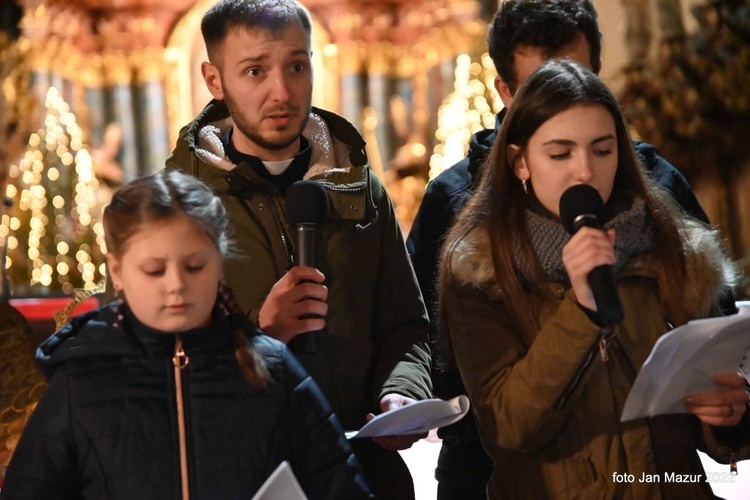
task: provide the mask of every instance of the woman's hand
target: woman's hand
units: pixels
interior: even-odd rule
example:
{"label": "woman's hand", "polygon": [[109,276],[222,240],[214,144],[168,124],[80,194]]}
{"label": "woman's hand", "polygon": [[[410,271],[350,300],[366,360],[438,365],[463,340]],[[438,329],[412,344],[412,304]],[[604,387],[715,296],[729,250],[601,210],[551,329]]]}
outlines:
{"label": "woman's hand", "polygon": [[713,377],[713,381],[723,387],[717,391],[690,395],[683,399],[685,408],[696,415],[704,423],[716,426],[734,426],[738,424],[746,411],[747,397],[744,378],[737,373],[731,372],[721,374]]}
{"label": "woman's hand", "polygon": [[616,261],[614,249],[615,235],[614,229],[604,232],[598,229],[587,227],[581,227],[572,237],[563,249],[562,260],[568,274],[574,293],[579,304],[593,311],[597,311],[596,303],[590,286],[588,282],[588,275],[595,268],[601,265],[613,265]]}

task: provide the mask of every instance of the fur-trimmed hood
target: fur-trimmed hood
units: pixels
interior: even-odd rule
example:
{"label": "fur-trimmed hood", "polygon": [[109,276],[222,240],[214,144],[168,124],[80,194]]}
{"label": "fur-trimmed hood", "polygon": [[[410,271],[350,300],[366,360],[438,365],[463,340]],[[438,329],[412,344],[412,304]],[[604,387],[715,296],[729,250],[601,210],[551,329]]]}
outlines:
{"label": "fur-trimmed hood", "polygon": [[[694,305],[690,310],[707,311],[738,283],[738,272],[735,263],[728,258],[724,250],[718,231],[694,219],[685,219],[683,234],[686,266],[688,270],[686,286],[684,290],[684,300]],[[458,284],[475,286],[498,298],[501,294],[502,284],[498,283],[493,264],[489,234],[486,226],[477,226],[453,246],[448,257],[452,279]],[[636,257],[617,276],[633,276],[640,275],[654,278],[658,277],[658,264],[652,254]]]}
{"label": "fur-trimmed hood", "polygon": [[[311,153],[308,169],[303,178],[318,181],[327,189],[329,198],[329,217],[360,221],[364,225],[371,223],[375,214],[374,195],[369,186],[370,171],[363,138],[353,125],[340,116],[328,111],[312,107],[310,117],[303,133],[310,145]],[[223,101],[212,100],[194,120],[182,129],[175,148],[165,163],[167,168],[179,168],[199,178],[219,193],[227,192],[233,179],[238,186],[256,186],[267,182],[249,168],[234,164],[226,154],[222,140],[232,123],[227,107]]]}
{"label": "fur-trimmed hood", "polygon": [[[349,172],[352,166],[351,154],[352,146],[332,138],[330,129],[322,117],[315,112],[311,112],[306,126],[302,134],[310,142],[312,153],[309,168],[303,178],[308,179],[320,174],[328,172]],[[222,170],[229,171],[237,167],[229,159],[224,150],[222,139],[231,125],[231,119],[228,117],[216,122],[208,124],[199,129],[196,147],[196,154],[206,163]]]}
{"label": "fur-trimmed hood", "polygon": [[[309,120],[302,134],[310,143],[312,150],[310,166],[304,178],[308,179],[324,173],[349,172],[352,167],[362,167],[368,164],[364,139],[351,123],[334,113],[312,106]],[[223,101],[212,100],[193,121],[181,130],[178,144],[167,163],[177,165],[184,169],[198,159],[220,171],[230,171],[237,167],[227,157],[222,142],[222,138],[232,124],[228,109]]]}

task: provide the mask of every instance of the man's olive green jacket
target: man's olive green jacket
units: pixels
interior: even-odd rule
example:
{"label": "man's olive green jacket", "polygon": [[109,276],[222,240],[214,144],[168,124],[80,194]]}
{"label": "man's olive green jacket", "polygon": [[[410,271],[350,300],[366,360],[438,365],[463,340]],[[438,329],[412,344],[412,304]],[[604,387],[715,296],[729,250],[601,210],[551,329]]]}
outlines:
{"label": "man's olive green jacket", "polygon": [[[363,426],[367,412],[379,413],[378,402],[386,393],[397,393],[416,399],[431,397],[429,349],[427,343],[427,314],[391,202],[383,186],[368,166],[364,140],[350,123],[333,113],[313,108],[304,135],[311,144],[312,155],[305,179],[317,181],[326,188],[329,199],[329,217],[322,227],[319,270],[325,275],[328,289],[328,312],[325,329],[318,333],[316,353],[301,348],[302,338],[295,339],[289,346],[319,385],[347,431]],[[257,322],[259,310],[271,288],[292,266],[292,229],[285,221],[285,199],[272,184],[258,175],[246,164],[235,165],[226,157],[221,139],[231,124],[226,106],[221,101],[212,101],[193,122],[182,129],[177,146],[166,163],[167,168],[180,168],[198,177],[219,193],[228,211],[235,254],[225,264],[226,281],[251,319]]]}

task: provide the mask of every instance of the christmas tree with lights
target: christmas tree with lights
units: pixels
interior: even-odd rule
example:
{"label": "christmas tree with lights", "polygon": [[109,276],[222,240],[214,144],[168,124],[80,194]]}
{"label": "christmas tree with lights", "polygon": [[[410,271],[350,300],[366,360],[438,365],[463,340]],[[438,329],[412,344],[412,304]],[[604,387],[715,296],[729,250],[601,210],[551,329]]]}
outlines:
{"label": "christmas tree with lights", "polygon": [[49,88],[45,102],[46,115],[42,127],[30,136],[24,156],[10,167],[6,196],[12,203],[9,213],[4,215],[0,223],[0,239],[5,238],[7,247],[6,267],[15,296],[71,295],[75,289],[93,290],[104,275],[104,248],[103,229],[100,219],[103,202],[97,198],[98,181],[95,176],[91,154],[84,143],[83,133],[68,105],[55,88]]}
{"label": "christmas tree with lights", "polygon": [[438,111],[438,128],[435,135],[439,142],[434,149],[430,162],[430,179],[434,178],[447,168],[458,162],[466,156],[472,135],[484,129],[495,128],[495,115],[504,107],[494,87],[494,80],[497,74],[489,54],[485,53],[477,60],[468,54],[460,54],[456,60],[454,91],[445,98]]}

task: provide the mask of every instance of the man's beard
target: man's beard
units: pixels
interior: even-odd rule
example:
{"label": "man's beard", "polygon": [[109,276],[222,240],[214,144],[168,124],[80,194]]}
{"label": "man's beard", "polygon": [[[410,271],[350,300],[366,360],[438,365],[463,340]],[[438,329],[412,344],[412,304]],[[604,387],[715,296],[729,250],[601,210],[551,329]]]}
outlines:
{"label": "man's beard", "polygon": [[246,120],[244,115],[231,96],[225,94],[224,99],[225,103],[235,125],[248,139],[258,146],[266,150],[271,151],[283,150],[291,145],[296,141],[298,141],[309,120],[309,116],[312,108],[309,106],[302,120],[298,129],[292,135],[287,138],[282,137],[275,141],[270,141],[263,137],[256,127],[251,124]]}

